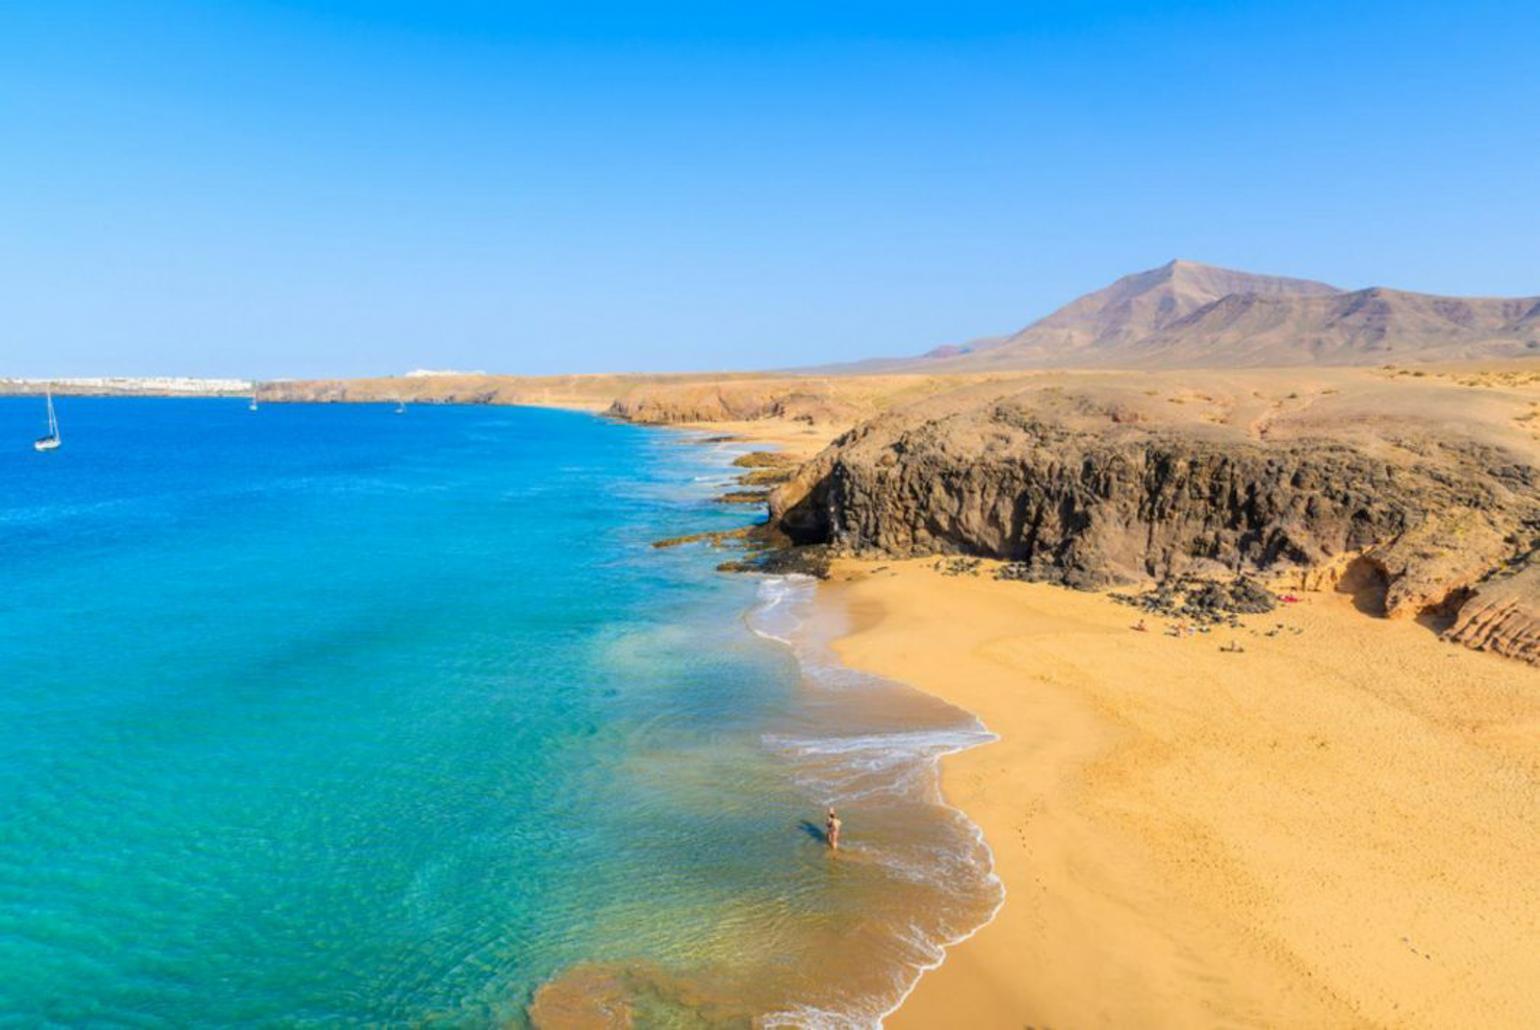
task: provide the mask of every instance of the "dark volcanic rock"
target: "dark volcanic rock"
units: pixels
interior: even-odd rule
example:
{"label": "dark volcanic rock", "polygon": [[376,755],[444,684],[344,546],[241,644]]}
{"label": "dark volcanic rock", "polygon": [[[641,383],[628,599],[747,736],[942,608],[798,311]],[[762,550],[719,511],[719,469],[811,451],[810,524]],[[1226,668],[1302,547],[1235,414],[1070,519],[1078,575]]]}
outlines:
{"label": "dark volcanic rock", "polygon": [[744,558],[720,563],[717,567],[718,571],[731,572],[746,572],[779,575],[801,574],[823,579],[828,577],[832,556],[828,547],[821,545],[778,547],[749,553]]}
{"label": "dark volcanic rock", "polygon": [[954,577],[961,576],[978,576],[982,563],[980,559],[955,557],[937,561],[934,568],[944,576]]}
{"label": "dark volcanic rock", "polygon": [[659,549],[666,549],[696,543],[704,543],[716,548],[729,543],[741,544],[750,538],[757,527],[747,526],[725,531],[706,531],[658,540],[652,543],[652,547]]}
{"label": "dark volcanic rock", "polygon": [[1241,575],[1229,583],[1192,577],[1164,581],[1153,589],[1137,594],[1111,594],[1113,600],[1153,615],[1183,619],[1202,625],[1226,624],[1239,627],[1239,615],[1262,614],[1272,611],[1279,603],[1272,593],[1252,579]]}

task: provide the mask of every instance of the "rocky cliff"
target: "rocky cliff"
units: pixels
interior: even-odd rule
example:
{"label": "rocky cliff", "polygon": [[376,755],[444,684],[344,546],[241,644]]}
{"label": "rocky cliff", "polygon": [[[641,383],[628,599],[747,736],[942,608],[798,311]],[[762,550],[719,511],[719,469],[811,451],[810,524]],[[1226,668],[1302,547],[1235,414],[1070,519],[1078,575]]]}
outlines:
{"label": "rocky cliff", "polygon": [[1540,565],[1527,567],[1514,574],[1497,573],[1475,587],[1468,599],[1459,608],[1454,623],[1444,634],[1446,638],[1476,649],[1488,650],[1540,666]]}
{"label": "rocky cliff", "polygon": [[[1498,447],[1473,439],[1414,432],[1415,424],[1268,440],[1228,427],[1152,417],[1147,410],[1095,395],[1042,391],[943,408],[900,412],[865,423],[839,439],[772,495],[772,520],[792,541],[830,545],[840,551],[889,555],[972,554],[1026,563],[1035,577],[1085,588],[1184,573],[1336,569],[1369,607],[1396,616],[1456,610],[1483,576],[1531,546],[1540,520],[1540,472]],[[1509,620],[1495,637],[1533,639]],[[1509,642],[1500,649],[1516,654],[1528,645]]]}
{"label": "rocky cliff", "polygon": [[670,425],[705,422],[750,421],[775,418],[815,424],[849,423],[872,413],[874,409],[848,390],[826,379],[781,379],[733,380],[686,383],[646,384],[627,390],[613,401],[607,412],[613,416],[647,424]]}
{"label": "rocky cliff", "polygon": [[773,419],[826,427],[846,427],[888,409],[979,381],[979,376],[936,377],[917,375],[785,376],[700,377],[636,382],[617,392],[608,414],[633,421],[664,425],[684,423],[750,421]]}

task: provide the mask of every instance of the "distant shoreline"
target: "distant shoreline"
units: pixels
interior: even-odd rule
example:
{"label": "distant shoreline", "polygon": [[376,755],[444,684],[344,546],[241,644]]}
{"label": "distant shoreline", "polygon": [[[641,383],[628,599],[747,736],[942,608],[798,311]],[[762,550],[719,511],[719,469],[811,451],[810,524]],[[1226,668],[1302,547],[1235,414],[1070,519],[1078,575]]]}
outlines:
{"label": "distant shoreline", "polygon": [[159,397],[220,397],[243,396],[251,394],[257,384],[238,380],[202,380],[159,377],[145,379],[105,377],[100,379],[22,380],[0,378],[0,396],[42,396],[46,393],[62,396],[90,396],[103,397],[126,396]]}

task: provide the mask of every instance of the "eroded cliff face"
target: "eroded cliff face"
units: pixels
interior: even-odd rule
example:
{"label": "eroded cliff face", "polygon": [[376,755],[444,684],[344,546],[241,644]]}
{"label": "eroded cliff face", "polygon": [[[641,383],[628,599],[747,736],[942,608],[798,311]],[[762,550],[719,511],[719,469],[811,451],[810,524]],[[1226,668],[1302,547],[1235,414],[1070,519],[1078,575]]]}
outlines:
{"label": "eroded cliff face", "polygon": [[767,380],[669,384],[634,388],[617,397],[607,410],[610,415],[639,423],[666,425],[686,423],[780,419],[816,424],[847,424],[872,413],[872,408],[820,381]]}
{"label": "eroded cliff face", "polygon": [[1154,423],[1117,407],[1039,395],[1026,400],[1000,399],[959,411],[901,413],[866,422],[835,442],[772,496],[772,521],[795,542],[828,544],[841,551],[899,556],[958,553],[1025,562],[1039,578],[1087,588],[1184,573],[1341,569],[1356,556],[1355,577],[1368,578],[1386,615],[1403,616],[1458,607],[1481,577],[1531,546],[1540,518],[1540,473],[1497,448],[1471,440],[1388,432],[1354,440],[1354,433],[1271,442],[1219,427]]}
{"label": "eroded cliff face", "polygon": [[1454,622],[1444,634],[1446,638],[1478,650],[1488,650],[1540,666],[1540,566],[1531,566],[1513,574],[1500,571],[1475,587],[1468,598],[1459,608]]}

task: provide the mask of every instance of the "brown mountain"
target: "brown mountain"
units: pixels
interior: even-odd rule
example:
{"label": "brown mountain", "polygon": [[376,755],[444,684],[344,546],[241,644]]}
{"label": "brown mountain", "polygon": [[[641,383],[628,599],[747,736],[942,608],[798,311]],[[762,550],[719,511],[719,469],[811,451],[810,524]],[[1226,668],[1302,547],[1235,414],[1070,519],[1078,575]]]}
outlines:
{"label": "brown mountain", "polygon": [[1516,299],[1443,297],[1379,288],[1345,291],[1321,282],[1252,274],[1177,260],[1155,269],[1127,276],[1103,289],[1081,297],[1014,334],[894,363],[891,370],[962,371],[1058,367],[1223,367],[1322,364],[1348,365],[1540,355],[1540,296]]}

